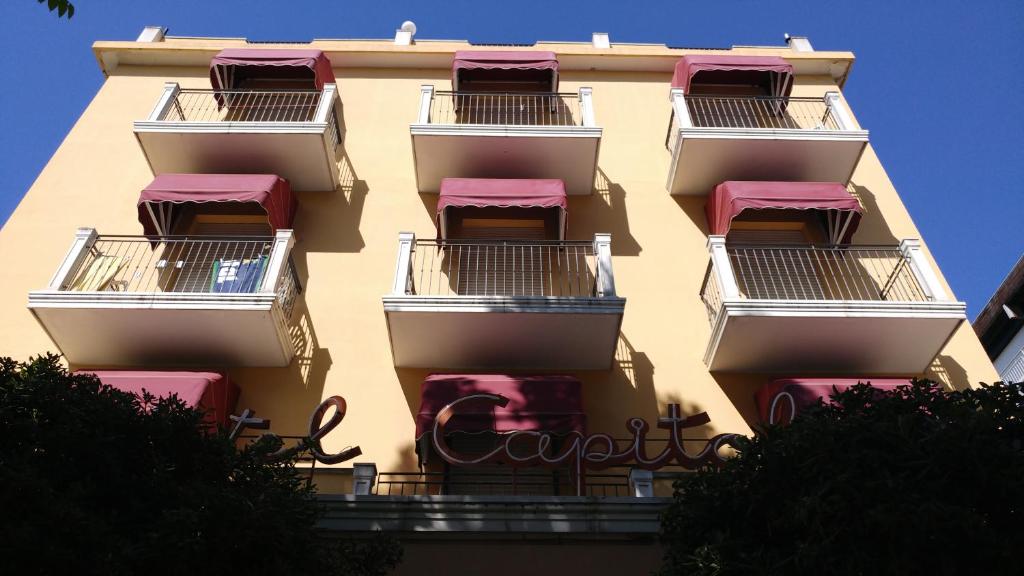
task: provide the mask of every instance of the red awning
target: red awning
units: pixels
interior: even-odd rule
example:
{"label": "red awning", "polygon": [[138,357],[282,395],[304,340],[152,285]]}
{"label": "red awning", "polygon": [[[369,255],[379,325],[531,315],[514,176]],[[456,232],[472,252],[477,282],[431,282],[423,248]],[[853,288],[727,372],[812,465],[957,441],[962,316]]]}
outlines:
{"label": "red awning", "polygon": [[211,423],[226,427],[229,423],[229,416],[233,411],[239,395],[239,390],[226,375],[212,372],[165,371],[84,371],[98,377],[102,383],[122,391],[133,393],[141,397],[144,390],[158,398],[167,397],[174,394],[189,406],[204,409],[207,414],[206,420]]}
{"label": "red awning", "polygon": [[544,51],[456,51],[452,68],[452,85],[454,91],[458,91],[461,72],[471,70],[507,70],[530,71],[550,71],[550,91],[556,92],[558,85],[558,61],[554,52]]}
{"label": "red awning", "polygon": [[509,399],[508,405],[481,413],[472,411],[477,408],[469,404],[445,426],[448,432],[479,432],[492,431],[500,433],[524,430],[567,434],[573,432],[586,433],[586,418],[583,408],[580,380],[567,376],[527,376],[452,374],[433,374],[421,384],[421,405],[416,420],[416,440],[432,431],[436,414],[448,404],[462,397],[482,393],[497,394]]}
{"label": "red awning", "polygon": [[276,175],[248,174],[163,174],[158,176],[142,191],[138,204],[138,216],[146,235],[167,235],[173,230],[174,216],[173,209],[175,205],[188,203],[229,202],[250,203],[258,205],[267,215],[272,230],[292,228],[297,202],[286,180]]}
{"label": "red awning", "polygon": [[892,390],[899,386],[909,385],[910,378],[851,378],[827,379],[788,378],[773,381],[762,386],[755,395],[756,401],[762,421],[769,424],[788,424],[802,408],[812,405],[820,399],[825,403],[829,403],[833,390],[844,391],[861,382],[867,383],[874,388],[881,390]]}
{"label": "red awning", "polygon": [[567,199],[563,180],[554,179],[497,179],[443,178],[441,184],[436,213],[436,219],[439,235],[443,238],[447,237],[447,209],[471,207],[480,208],[535,208],[559,210],[559,235],[564,239],[566,225]]}
{"label": "red awning", "polygon": [[762,84],[773,96],[788,97],[792,89],[793,66],[782,58],[773,56],[688,55],[681,58],[676,64],[672,82],[672,88],[680,88],[688,94],[695,78],[699,82],[705,79],[714,83],[735,84]]}
{"label": "red awning", "polygon": [[224,49],[210,61],[210,77],[212,87],[216,90],[225,90],[234,88],[245,78],[263,77],[280,78],[309,78],[317,90],[322,90],[325,83],[335,83],[331,62],[322,51],[305,49]]}
{"label": "red awning", "polygon": [[862,209],[857,199],[852,196],[842,184],[833,182],[786,182],[728,181],[715,186],[706,205],[706,212],[710,235],[725,235],[729,230],[732,220],[745,210],[772,209],[795,210],[814,210],[824,212],[831,243],[848,243],[859,224]]}

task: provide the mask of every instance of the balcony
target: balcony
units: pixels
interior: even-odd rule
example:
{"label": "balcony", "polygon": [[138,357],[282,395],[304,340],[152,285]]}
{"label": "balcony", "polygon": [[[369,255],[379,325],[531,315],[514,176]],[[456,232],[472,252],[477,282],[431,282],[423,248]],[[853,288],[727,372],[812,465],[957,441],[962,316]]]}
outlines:
{"label": "balcony", "polygon": [[410,128],[413,144],[418,188],[420,192],[438,193],[442,178],[519,178],[564,180],[568,194],[585,195],[592,192],[602,131],[595,123],[590,88],[581,88],[578,93],[494,92],[435,92],[433,86],[422,86],[418,120]]}
{"label": "balcony", "polygon": [[965,317],[965,303],[948,300],[944,289],[921,250],[918,240],[905,240],[897,247],[851,246],[727,246],[723,236],[709,237],[711,260],[701,293],[711,324],[711,336],[704,359],[711,371],[733,372],[850,374],[857,375],[921,375]]}
{"label": "balcony", "polygon": [[340,182],[337,153],[341,138],[339,123],[340,104],[334,84],[325,84],[323,90],[230,90],[182,89],[175,83],[168,83],[149,118],[134,123],[134,131],[154,173],[258,173],[277,174],[289,180],[293,189],[300,191],[332,191]]}
{"label": "balcony", "polygon": [[391,294],[382,298],[396,367],[463,369],[548,369],[569,370],[608,369],[612,362],[626,300],[616,295],[611,261],[610,235],[596,234],[594,241],[416,240],[414,235],[405,232],[400,236],[395,278]]}
{"label": "balcony", "polygon": [[294,354],[289,331],[289,320],[295,298],[302,291],[289,258],[293,240],[291,230],[280,230],[272,237],[101,236],[91,229],[81,229],[47,289],[30,292],[28,306],[71,364],[94,366],[185,365],[287,366]]}
{"label": "balcony", "polygon": [[868,132],[857,128],[836,92],[829,92],[822,99],[782,96],[721,96],[687,95],[680,89],[672,89],[672,115],[665,145],[672,153],[667,187],[671,194],[690,195],[706,195],[719,183],[730,180],[804,181],[848,183],[868,140]]}

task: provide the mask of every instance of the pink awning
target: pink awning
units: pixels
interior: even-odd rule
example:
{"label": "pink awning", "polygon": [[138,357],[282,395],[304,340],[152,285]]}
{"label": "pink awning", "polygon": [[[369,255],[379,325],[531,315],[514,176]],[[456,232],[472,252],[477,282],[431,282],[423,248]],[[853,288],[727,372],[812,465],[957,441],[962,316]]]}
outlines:
{"label": "pink awning", "polygon": [[160,174],[142,191],[138,204],[138,216],[146,235],[170,235],[174,222],[174,206],[187,203],[197,204],[215,202],[251,203],[259,206],[266,214],[272,230],[292,228],[297,202],[286,180],[276,175],[252,174]]}
{"label": "pink awning", "polygon": [[216,90],[225,90],[235,88],[243,79],[264,77],[277,78],[309,78],[317,90],[323,90],[324,84],[335,83],[331,62],[322,51],[305,49],[224,49],[210,61],[210,77],[212,87]]}
{"label": "pink awning", "polygon": [[522,376],[467,374],[433,374],[421,384],[421,405],[416,420],[416,440],[432,431],[436,414],[448,404],[465,396],[482,393],[497,394],[509,399],[506,407],[497,407],[484,413],[473,411],[476,407],[468,405],[449,421],[446,427],[447,432],[476,432],[493,431],[499,433],[525,430],[567,434],[573,432],[586,433],[586,420],[582,400],[582,387],[579,380],[568,376]]}
{"label": "pink awning", "polygon": [[833,182],[786,182],[728,181],[715,186],[705,206],[710,235],[725,235],[729,230],[732,220],[745,210],[771,209],[820,211],[824,213],[830,241],[837,244],[849,242],[859,223],[862,212],[860,204],[842,184]]}
{"label": "pink awning", "polygon": [[880,390],[892,390],[899,386],[909,385],[910,379],[906,378],[787,378],[775,380],[762,386],[756,393],[755,397],[762,422],[770,424],[788,424],[802,408],[812,405],[820,399],[825,403],[829,403],[833,390],[844,391],[862,382]]}
{"label": "pink awning", "polygon": [[453,62],[452,71],[452,85],[454,91],[458,91],[460,78],[463,71],[480,70],[544,71],[549,71],[550,83],[550,91],[556,92],[558,85],[558,61],[554,52],[546,51],[456,51]]}
{"label": "pink awning", "polygon": [[480,208],[534,208],[559,210],[559,235],[564,238],[566,224],[567,200],[564,181],[556,179],[499,179],[443,178],[441,184],[436,213],[436,219],[439,235],[443,238],[447,237],[447,209],[471,207]]}
{"label": "pink awning", "polygon": [[687,55],[681,58],[676,64],[672,82],[672,88],[680,88],[688,94],[694,81],[705,82],[720,84],[758,84],[764,86],[772,96],[788,97],[792,89],[793,66],[781,57],[769,56]]}
{"label": "pink awning", "polygon": [[209,423],[227,427],[230,421],[229,416],[233,411],[240,393],[238,387],[231,382],[227,375],[215,372],[106,370],[104,371],[83,371],[96,375],[103,384],[125,392],[129,392],[141,397],[144,390],[158,398],[167,397],[174,394],[189,406],[201,408],[206,411],[206,419]]}

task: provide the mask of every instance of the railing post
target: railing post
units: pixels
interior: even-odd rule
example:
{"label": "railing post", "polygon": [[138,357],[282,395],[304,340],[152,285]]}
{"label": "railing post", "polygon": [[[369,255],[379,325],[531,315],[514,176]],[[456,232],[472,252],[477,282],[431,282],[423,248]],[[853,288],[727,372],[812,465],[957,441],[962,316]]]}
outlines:
{"label": "railing post", "polygon": [[318,123],[329,123],[329,116],[333,111],[335,98],[337,97],[337,89],[336,84],[330,83],[324,85],[315,113],[314,121]]}
{"label": "railing post", "polygon": [[394,281],[391,293],[394,295],[404,295],[408,294],[410,289],[412,280],[411,276],[412,256],[412,250],[415,243],[415,234],[408,232],[401,232],[399,235],[399,248],[395,272]]}
{"label": "railing post", "polygon": [[722,300],[738,299],[740,295],[734,272],[726,246],[725,236],[710,235],[707,244],[712,263],[712,272],[715,276]]}
{"label": "railing post", "polygon": [[150,121],[159,121],[164,118],[168,110],[175,102],[180,91],[180,87],[178,83],[174,82],[166,82],[164,85],[164,90],[160,98],[151,113],[148,119]]}
{"label": "railing post", "polygon": [[594,237],[594,249],[596,264],[596,291],[598,297],[616,297],[616,291],[612,264],[611,245],[611,235],[606,233],[597,233]]}
{"label": "railing post", "polygon": [[592,88],[588,87],[583,87],[578,90],[580,105],[582,126],[587,127],[595,127],[596,123],[592,99]]}
{"label": "railing post", "polygon": [[857,129],[851,115],[842,101],[839,92],[835,91],[829,91],[824,95],[825,102],[830,111],[830,116],[835,120],[839,130],[848,131]]}
{"label": "railing post", "polygon": [[430,120],[430,111],[434,93],[434,85],[421,85],[421,94],[417,122],[419,124],[428,124]]}
{"label": "railing post", "polygon": [[921,248],[921,241],[917,239],[903,239],[899,247],[901,252],[907,260],[911,270],[927,298],[934,301],[945,301],[949,300],[939,279]]}
{"label": "railing post", "polygon": [[278,284],[282,276],[286,273],[290,273],[287,268],[289,261],[288,257],[294,244],[294,240],[293,231],[288,229],[277,230],[273,243],[270,254],[267,270],[260,288],[260,292],[267,293],[272,293],[276,292]]}
{"label": "railing post", "polygon": [[353,495],[368,495],[372,494],[372,489],[375,484],[377,473],[377,469],[375,463],[355,463],[353,466]]}
{"label": "railing post", "polygon": [[628,480],[630,491],[634,497],[654,497],[653,482],[653,471],[637,468],[631,468],[628,476]]}
{"label": "railing post", "polygon": [[94,228],[79,228],[76,232],[74,240],[60,266],[51,279],[47,289],[57,291],[61,290],[65,283],[71,280],[68,276],[79,268],[81,263],[97,240],[98,234]]}
{"label": "railing post", "polygon": [[670,98],[672,105],[674,114],[680,128],[692,128],[693,126],[686,103],[683,89],[674,88],[670,92]]}

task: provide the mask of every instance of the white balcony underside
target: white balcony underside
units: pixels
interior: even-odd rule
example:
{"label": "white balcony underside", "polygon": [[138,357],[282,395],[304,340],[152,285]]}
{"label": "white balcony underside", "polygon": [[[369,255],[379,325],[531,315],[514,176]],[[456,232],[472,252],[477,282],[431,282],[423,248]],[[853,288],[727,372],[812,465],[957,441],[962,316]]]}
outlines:
{"label": "white balcony underside", "polygon": [[704,357],[710,370],[728,372],[857,374],[862,375],[917,375],[923,373],[959,325],[966,320],[965,304],[960,302],[872,302],[742,300],[724,302]]}
{"label": "white balcony underside", "polygon": [[139,121],[134,124],[136,135],[154,173],[261,173],[276,174],[288,179],[294,191],[333,191],[338,185],[338,167],[331,139],[325,135],[329,127],[327,123],[303,122],[191,122]]}
{"label": "white balcony underside", "polygon": [[413,124],[411,128],[419,192],[439,192],[441,179],[447,177],[474,178],[547,178],[564,180],[568,194],[581,195],[591,194],[595,176],[602,129],[596,127],[453,125]]}
{"label": "white balcony underside", "polygon": [[29,294],[29,307],[71,364],[90,367],[155,365],[174,366],[287,366],[295,355],[285,319],[276,294],[187,294],[35,291]]}
{"label": "white balcony underside", "polygon": [[688,195],[706,195],[719,183],[730,180],[812,181],[847,183],[853,172],[868,141],[868,131],[705,128],[686,128],[678,130],[673,147],[668,187],[671,194]]}
{"label": "white balcony underside", "polygon": [[617,298],[501,298],[385,296],[384,305],[396,367],[462,369],[509,369],[604,370],[610,367],[613,360],[626,299]]}

